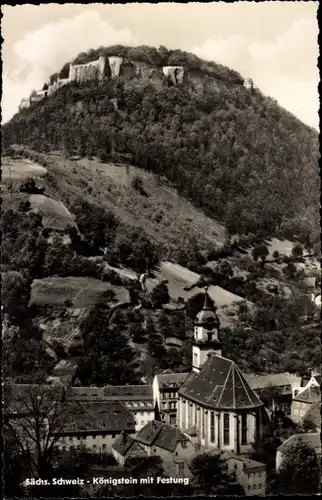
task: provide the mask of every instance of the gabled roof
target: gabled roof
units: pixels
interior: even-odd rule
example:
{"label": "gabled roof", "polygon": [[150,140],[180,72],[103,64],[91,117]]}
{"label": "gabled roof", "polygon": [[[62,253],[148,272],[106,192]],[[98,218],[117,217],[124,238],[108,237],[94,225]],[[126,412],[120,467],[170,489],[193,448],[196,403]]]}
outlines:
{"label": "gabled roof", "polygon": [[180,396],[204,406],[215,409],[240,409],[253,408],[263,406],[263,404],[251,388],[234,362],[211,353],[199,373],[192,372],[179,391]]}
{"label": "gabled roof", "polygon": [[232,460],[237,460],[243,463],[243,467],[245,470],[250,469],[266,468],[265,464],[254,460],[247,457],[243,455],[235,455],[234,453],[227,451],[223,451],[225,452],[221,452],[221,457],[222,455],[223,459],[229,460],[234,459]]}
{"label": "gabled roof", "polygon": [[314,424],[317,428],[321,428],[321,402],[314,402],[316,403],[312,403],[309,409],[306,413],[303,418],[304,420],[308,420]]}
{"label": "gabled roof", "polygon": [[284,453],[289,447],[299,442],[300,441],[302,441],[312,446],[317,454],[321,454],[321,437],[320,433],[300,433],[302,434],[297,434],[293,435],[279,446],[277,449],[280,453]]}
{"label": "gabled roof", "polygon": [[321,400],[321,392],[320,387],[313,386],[309,386],[297,395],[294,399],[296,401],[304,402],[309,403],[320,402]]}
{"label": "gabled roof", "polygon": [[116,386],[94,387],[70,387],[67,391],[67,396],[68,400],[81,401],[93,400],[94,401],[105,401],[110,400],[114,401],[135,400],[142,400],[153,401],[153,392],[152,385],[127,385],[123,386]]}
{"label": "gabled roof", "polygon": [[64,433],[77,432],[85,432],[87,433],[101,431],[103,432],[122,431],[134,432],[135,427],[135,423],[133,414],[125,408],[118,402],[106,401],[104,402],[66,403],[65,404],[66,412],[69,412],[70,416],[64,430]]}
{"label": "gabled roof", "polygon": [[321,385],[321,374],[316,374],[318,375],[314,375],[314,378],[319,385]]}
{"label": "gabled roof", "polygon": [[165,373],[156,375],[160,390],[161,389],[175,387],[177,388],[182,386],[182,385],[190,373],[186,372],[184,373]]}
{"label": "gabled roof", "polygon": [[176,448],[177,444],[182,441],[188,441],[188,437],[177,428],[161,422],[153,420],[144,426],[133,438],[138,442],[148,446],[155,446],[163,449],[169,451],[173,452]]}
{"label": "gabled roof", "polygon": [[69,387],[66,392],[66,398],[70,401],[88,401],[86,400],[103,401],[104,399],[104,389],[101,387],[94,387]]}
{"label": "gabled roof", "polygon": [[126,385],[124,386],[112,386],[104,387],[103,391],[104,393],[104,399],[121,399],[132,400],[130,399],[137,400],[144,400],[153,401],[153,392],[152,385]]}
{"label": "gabled roof", "polygon": [[119,453],[123,456],[124,456],[135,441],[133,438],[124,432],[122,432],[113,443],[113,449]]}
{"label": "gabled roof", "polygon": [[292,386],[296,385],[300,386],[301,382],[301,377],[294,376],[287,373],[279,373],[277,374],[267,374],[263,375],[251,374],[244,374],[244,377],[250,386],[254,390],[260,390],[265,389],[271,387],[289,387],[290,392],[292,392]]}

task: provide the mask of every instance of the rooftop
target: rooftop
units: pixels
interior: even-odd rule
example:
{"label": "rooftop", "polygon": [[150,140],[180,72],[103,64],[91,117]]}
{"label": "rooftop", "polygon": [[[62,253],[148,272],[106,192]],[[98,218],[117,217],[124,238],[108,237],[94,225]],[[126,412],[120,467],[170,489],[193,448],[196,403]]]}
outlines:
{"label": "rooftop", "polygon": [[122,432],[113,443],[113,449],[122,455],[125,455],[128,450],[135,441],[133,438],[124,432]]}
{"label": "rooftop", "polygon": [[177,428],[164,423],[154,420],[147,424],[138,432],[134,438],[137,441],[148,446],[155,446],[163,449],[169,451],[173,452],[180,441],[188,441],[188,437],[182,432]]}
{"label": "rooftop", "polygon": [[276,450],[280,452],[283,453],[291,446],[294,445],[300,441],[302,441],[312,446],[317,454],[321,454],[321,436],[319,432],[317,433],[307,433],[297,434],[293,435],[279,446]]}
{"label": "rooftop", "polygon": [[125,408],[118,402],[107,401],[103,402],[94,402],[92,401],[85,404],[77,403],[65,403],[66,411],[70,413],[70,419],[68,419],[64,430],[64,434],[71,432],[95,432],[100,431],[104,432],[123,431],[134,432],[135,428],[135,421],[132,413]]}
{"label": "rooftop", "polygon": [[296,401],[304,402],[309,403],[320,402],[321,400],[321,392],[320,387],[313,386],[309,386],[297,395],[294,399]]}
{"label": "rooftop", "polygon": [[112,400],[116,401],[121,400],[144,400],[153,401],[153,396],[152,385],[126,385],[124,386],[116,386],[94,387],[72,387],[68,389],[67,394],[68,400],[73,401],[71,400],[77,401],[88,400],[105,401]]}
{"label": "rooftop", "polygon": [[180,396],[194,401],[205,406],[216,409],[236,409],[253,408],[262,406],[263,404],[251,388],[234,362],[211,353],[199,373],[191,372],[179,391]]}
{"label": "rooftop", "polygon": [[209,326],[209,328],[211,328],[216,325],[217,327],[219,324],[219,320],[215,310],[208,294],[206,290],[204,305],[200,312],[196,315],[195,323],[201,325],[201,324],[206,327]]}
{"label": "rooftop", "polygon": [[190,373],[186,372],[184,373],[164,373],[156,375],[158,382],[160,388],[162,388],[181,387],[184,382]]}
{"label": "rooftop", "polygon": [[112,386],[104,387],[104,398],[112,398],[116,397],[122,399],[130,399],[149,400],[153,401],[153,392],[152,385],[127,385],[123,386]]}
{"label": "rooftop", "polygon": [[308,420],[314,424],[317,428],[321,428],[321,403],[320,401],[318,402],[312,403],[309,409],[303,418],[304,420]]}
{"label": "rooftop", "polygon": [[292,389],[292,386],[301,386],[301,377],[296,376],[288,373],[280,373],[278,374],[267,374],[263,375],[251,374],[244,374],[244,377],[250,386],[254,390],[258,390],[267,388],[272,387],[289,387],[291,393]]}
{"label": "rooftop", "polygon": [[226,460],[232,459],[237,460],[243,462],[243,468],[246,469],[262,468],[266,468],[265,464],[254,460],[247,457],[243,455],[235,455],[234,453],[227,451],[223,452],[220,453],[224,456],[222,457],[228,459]]}

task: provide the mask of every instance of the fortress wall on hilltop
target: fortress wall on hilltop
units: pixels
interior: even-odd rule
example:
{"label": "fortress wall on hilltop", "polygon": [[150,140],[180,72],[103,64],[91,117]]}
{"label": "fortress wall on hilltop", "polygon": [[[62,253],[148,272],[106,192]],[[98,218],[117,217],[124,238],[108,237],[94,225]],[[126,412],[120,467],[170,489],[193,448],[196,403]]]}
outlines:
{"label": "fortress wall on hilltop", "polygon": [[82,82],[94,79],[102,80],[104,75],[106,60],[104,56],[100,56],[97,60],[88,62],[89,63],[75,65],[70,63],[69,77],[69,81],[73,81]]}
{"label": "fortress wall on hilltop", "polygon": [[174,84],[178,84],[183,83],[184,79],[185,71],[183,67],[181,66],[164,66],[163,69],[163,74]]}
{"label": "fortress wall on hilltop", "polygon": [[122,57],[110,56],[112,57],[108,57],[109,64],[111,72],[111,77],[114,78],[118,77],[120,74],[120,69],[123,62],[123,58]]}
{"label": "fortress wall on hilltop", "polygon": [[[69,64],[69,78],[59,79],[59,77],[53,85],[48,85],[48,90],[45,95],[43,91],[37,91],[32,98],[22,99],[19,107],[19,111],[30,106],[31,103],[41,101],[43,98],[53,94],[64,85],[73,81],[80,83],[87,81],[94,80],[101,81],[105,78],[116,78],[120,77],[130,80],[133,78],[149,80],[153,85],[161,85],[166,82],[173,85],[180,84],[188,82],[197,93],[205,93],[207,89],[218,91],[222,88],[223,83],[216,78],[203,73],[200,70],[188,69],[182,66],[167,66],[159,67],[153,66],[145,62],[140,62],[116,56],[100,56],[98,59],[84,64]],[[247,77],[244,81],[244,88],[250,92],[253,88],[253,81]]]}

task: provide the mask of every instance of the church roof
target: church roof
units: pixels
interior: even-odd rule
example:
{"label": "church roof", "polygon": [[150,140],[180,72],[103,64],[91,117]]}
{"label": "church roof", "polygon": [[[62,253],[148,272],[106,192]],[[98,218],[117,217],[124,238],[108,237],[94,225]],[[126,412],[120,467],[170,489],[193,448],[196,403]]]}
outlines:
{"label": "church roof", "polygon": [[205,295],[205,300],[204,305],[200,312],[197,315],[195,321],[196,324],[202,324],[206,325],[211,323],[212,324],[214,323],[219,324],[219,320],[214,309],[213,304],[212,304],[209,296],[207,292]]}
{"label": "church roof", "polygon": [[179,391],[180,396],[194,401],[198,404],[206,406],[215,409],[243,409],[259,407],[264,405],[251,388],[234,362],[211,353],[207,361],[204,365],[199,373],[191,373]]}

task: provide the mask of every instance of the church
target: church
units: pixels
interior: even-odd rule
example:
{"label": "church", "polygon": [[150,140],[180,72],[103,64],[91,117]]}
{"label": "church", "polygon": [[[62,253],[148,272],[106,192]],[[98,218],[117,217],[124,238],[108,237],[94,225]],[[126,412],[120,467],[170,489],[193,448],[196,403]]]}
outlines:
{"label": "church", "polygon": [[205,302],[203,308],[198,314],[195,321],[192,355],[192,371],[186,378],[178,392],[177,426],[192,437],[195,441],[196,448],[212,448],[239,454],[248,453],[251,449],[253,443],[261,439],[268,424],[268,418],[262,402],[250,387],[235,363],[222,355],[222,343],[220,333],[220,322],[206,289]]}

